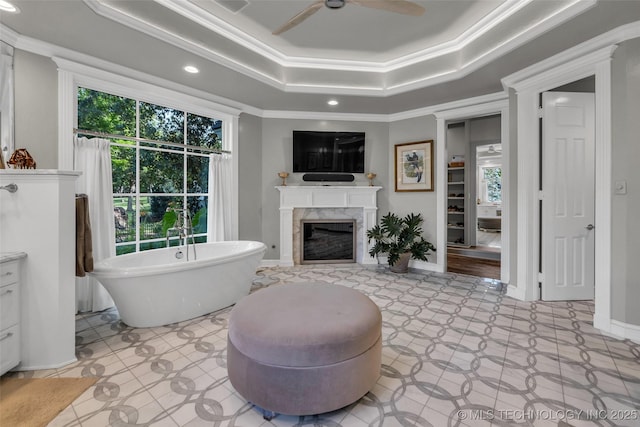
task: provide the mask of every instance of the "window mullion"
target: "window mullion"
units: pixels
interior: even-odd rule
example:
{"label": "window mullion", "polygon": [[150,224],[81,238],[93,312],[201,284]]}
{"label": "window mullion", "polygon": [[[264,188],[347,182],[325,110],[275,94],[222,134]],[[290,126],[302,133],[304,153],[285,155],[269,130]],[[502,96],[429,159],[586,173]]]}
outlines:
{"label": "window mullion", "polygon": [[183,111],[184,116],[183,127],[183,140],[184,144],[183,153],[183,203],[184,209],[188,209],[188,199],[187,195],[188,191],[187,182],[187,171],[188,155],[187,146],[188,140],[187,129],[187,125],[188,115],[186,111]]}
{"label": "window mullion", "polygon": [[[141,203],[140,192],[140,156],[141,158],[140,142],[136,140],[136,156],[135,187],[136,206],[135,211],[135,236],[136,252],[140,251],[140,216]],[[140,138],[140,101],[136,99],[136,137]]]}

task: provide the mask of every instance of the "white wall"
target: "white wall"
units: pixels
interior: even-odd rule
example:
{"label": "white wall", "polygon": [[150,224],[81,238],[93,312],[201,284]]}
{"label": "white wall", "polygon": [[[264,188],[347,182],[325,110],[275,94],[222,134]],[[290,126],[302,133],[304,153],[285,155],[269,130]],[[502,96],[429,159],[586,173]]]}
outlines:
{"label": "white wall", "polygon": [[[365,132],[365,172],[371,171],[377,174],[374,184],[384,186],[382,190],[378,192],[379,212],[386,213],[389,209],[388,194],[393,183],[389,175],[389,156],[388,152],[389,128],[388,123],[286,119],[262,119],[262,179],[261,186],[254,189],[241,188],[241,191],[262,192],[256,195],[262,198],[262,241],[269,247],[264,259],[279,259],[279,194],[275,187],[281,184],[281,180],[276,174],[282,170],[291,173],[287,180],[288,185],[320,185],[320,183],[304,182],[301,173],[292,173],[292,130],[334,131],[356,131]],[[355,185],[367,185],[368,181],[364,174],[355,174]]]}
{"label": "white wall", "polygon": [[239,187],[238,201],[239,205],[239,239],[262,241],[262,230],[261,226],[262,220],[261,190],[262,186],[262,158],[263,154],[262,147],[263,140],[262,135],[262,118],[246,114],[241,114],[239,118],[238,143],[238,153],[239,171],[238,175]]}
{"label": "white wall", "polygon": [[[611,277],[612,299],[612,319],[634,325],[640,325],[640,311],[637,306],[640,299],[640,266],[638,259],[640,236],[640,225],[638,221],[640,210],[640,169],[638,165],[640,157],[640,39],[633,39],[620,44],[619,48],[615,51],[612,66],[612,181],[625,181],[627,185],[627,195],[613,195],[612,204],[612,270]],[[602,204],[609,201],[597,201]]]}
{"label": "white wall", "polygon": [[26,148],[36,161],[38,169],[56,169],[58,165],[58,149],[57,140],[58,136],[57,85],[57,68],[54,62],[45,57],[16,49],[14,56],[15,93],[15,148]]}
{"label": "white wall", "polygon": [[492,116],[474,118],[469,120],[469,138],[470,142],[492,141],[501,140],[501,119],[500,115],[494,115]]}
{"label": "white wall", "polygon": [[[517,286],[515,279],[517,276],[517,238],[518,222],[517,213],[518,195],[516,189],[518,188],[517,169],[518,150],[517,147],[517,99],[515,90],[511,88],[509,91],[509,151],[509,160],[508,164],[503,160],[503,167],[511,172],[508,176],[508,185],[510,189],[508,204],[503,204],[503,216],[509,215],[508,226],[508,247],[512,248],[509,260],[508,270],[509,274],[509,282]],[[502,268],[503,273],[506,270]]]}
{"label": "white wall", "polygon": [[[425,239],[435,245],[437,250],[446,250],[446,248],[438,248],[436,242],[436,192],[395,192],[394,188],[395,170],[395,160],[394,145],[398,144],[428,140],[434,140],[433,164],[434,190],[436,186],[437,169],[444,166],[436,163],[438,150],[444,150],[443,144],[436,140],[436,118],[432,115],[421,117],[394,122],[389,125],[389,140],[387,169],[389,180],[383,184],[386,191],[381,192],[381,197],[386,197],[388,207],[385,211],[383,204],[379,206],[380,217],[390,210],[402,216],[411,213],[421,213],[424,219],[423,227]],[[435,254],[428,257],[430,262],[436,262]]]}
{"label": "white wall", "polygon": [[468,150],[468,128],[465,122],[456,123],[447,126],[447,147],[446,145],[447,154],[446,158],[448,163],[451,162],[453,156],[464,156],[465,160],[469,160],[466,158]]}

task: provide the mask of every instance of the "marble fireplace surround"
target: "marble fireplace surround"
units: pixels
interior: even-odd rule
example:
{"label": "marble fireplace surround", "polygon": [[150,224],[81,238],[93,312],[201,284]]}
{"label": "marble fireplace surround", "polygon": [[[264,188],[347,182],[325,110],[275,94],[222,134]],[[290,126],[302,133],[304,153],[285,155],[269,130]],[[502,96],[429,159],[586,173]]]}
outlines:
{"label": "marble fireplace surround", "polygon": [[376,224],[377,202],[377,192],[383,187],[375,186],[277,186],[280,196],[280,260],[279,264],[283,266],[292,266],[300,263],[300,220],[305,219],[355,219],[357,224],[356,237],[356,261],[361,264],[377,264],[377,260],[368,254],[369,248],[366,237],[366,231]]}

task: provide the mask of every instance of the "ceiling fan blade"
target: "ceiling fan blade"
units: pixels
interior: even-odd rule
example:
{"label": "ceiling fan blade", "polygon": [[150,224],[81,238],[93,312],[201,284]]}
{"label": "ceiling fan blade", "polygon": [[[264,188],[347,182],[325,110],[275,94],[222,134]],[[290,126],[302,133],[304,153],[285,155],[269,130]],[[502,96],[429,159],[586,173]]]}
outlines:
{"label": "ceiling fan blade", "polygon": [[348,2],[361,6],[393,12],[403,14],[415,16],[419,16],[423,15],[425,11],[424,7],[412,2],[405,0],[348,0]]}
{"label": "ceiling fan blade", "polygon": [[299,24],[309,17],[315,13],[324,6],[324,0],[318,0],[296,15],[281,27],[273,31],[272,35],[278,35],[290,29]]}

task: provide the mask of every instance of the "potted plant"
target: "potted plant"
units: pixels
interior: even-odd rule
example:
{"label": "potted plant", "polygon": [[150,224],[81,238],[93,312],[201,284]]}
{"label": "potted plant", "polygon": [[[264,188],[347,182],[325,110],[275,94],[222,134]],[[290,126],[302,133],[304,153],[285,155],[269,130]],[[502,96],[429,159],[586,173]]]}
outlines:
{"label": "potted plant", "polygon": [[388,254],[388,263],[392,272],[405,273],[408,271],[408,265],[410,258],[426,261],[428,261],[427,256],[430,251],[436,251],[435,247],[422,236],[422,230],[421,226],[423,219],[421,214],[409,214],[403,218],[390,212],[381,218],[380,224],[376,225],[367,231],[368,242],[374,241],[375,243],[368,253],[372,256],[376,256],[379,254]]}

